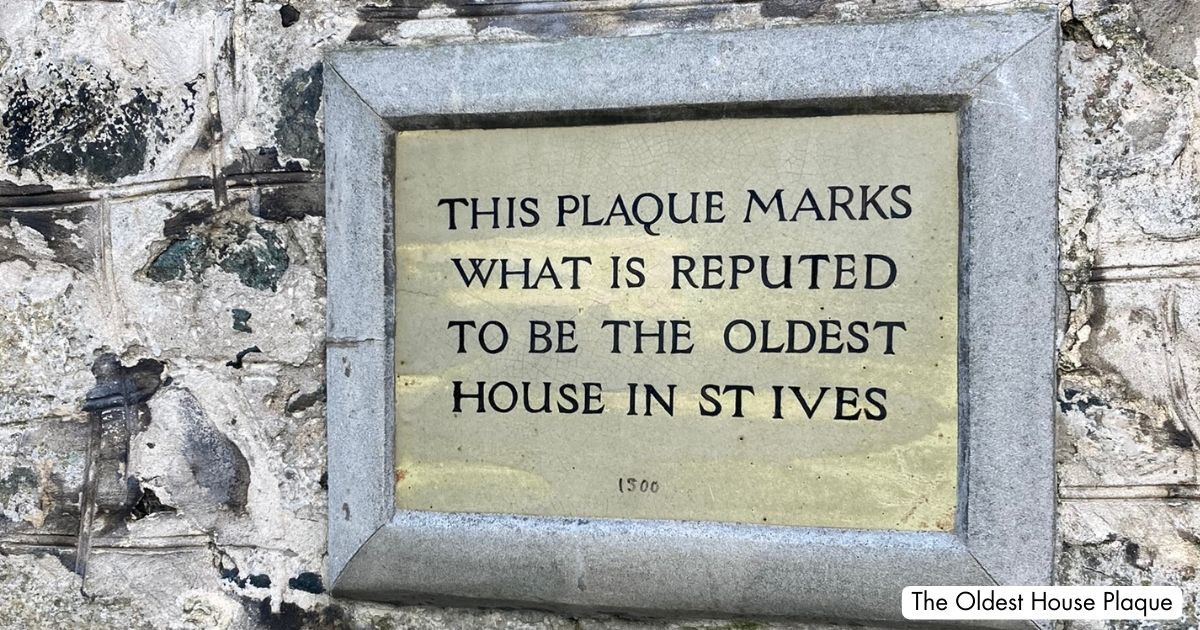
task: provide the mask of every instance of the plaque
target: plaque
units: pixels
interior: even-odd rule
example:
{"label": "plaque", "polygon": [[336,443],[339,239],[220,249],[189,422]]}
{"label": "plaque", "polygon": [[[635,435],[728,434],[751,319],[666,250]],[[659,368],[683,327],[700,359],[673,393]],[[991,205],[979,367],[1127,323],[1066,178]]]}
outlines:
{"label": "plaque", "polygon": [[544,608],[579,614],[796,618],[878,625],[904,624],[899,594],[913,585],[995,586],[1049,584],[1055,551],[1054,415],[1055,411],[1057,13],[1051,9],[706,31],[704,27],[654,36],[590,37],[556,29],[554,39],[367,48],[330,52],[323,63],[327,262],[328,568],[330,591],[339,596],[406,603]]}
{"label": "plaque", "polygon": [[396,506],[402,509],[585,517],[700,520],[847,528],[952,530],[956,507],[958,260],[957,118],[952,112],[930,114],[733,119],[558,127],[402,131],[396,135],[395,258]]}

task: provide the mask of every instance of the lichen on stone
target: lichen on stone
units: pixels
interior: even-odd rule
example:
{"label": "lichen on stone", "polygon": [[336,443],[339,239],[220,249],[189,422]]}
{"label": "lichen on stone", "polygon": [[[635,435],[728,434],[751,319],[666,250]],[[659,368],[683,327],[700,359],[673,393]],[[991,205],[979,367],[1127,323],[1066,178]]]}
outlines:
{"label": "lichen on stone", "polygon": [[214,268],[235,275],[243,285],[254,289],[275,291],[291,262],[284,242],[272,229],[240,223],[227,223],[202,231],[194,231],[172,241],[153,258],[145,270],[146,277],[156,282],[183,280],[202,281],[205,273]]}
{"label": "lichen on stone", "polygon": [[150,88],[121,89],[108,73],[86,66],[66,69],[48,64],[36,72],[44,81],[40,86],[31,86],[27,78],[8,86],[7,106],[0,115],[0,143],[9,166],[19,174],[24,170],[82,176],[99,183],[109,183],[139,172],[152,164],[151,144],[166,141],[165,108],[162,94]]}

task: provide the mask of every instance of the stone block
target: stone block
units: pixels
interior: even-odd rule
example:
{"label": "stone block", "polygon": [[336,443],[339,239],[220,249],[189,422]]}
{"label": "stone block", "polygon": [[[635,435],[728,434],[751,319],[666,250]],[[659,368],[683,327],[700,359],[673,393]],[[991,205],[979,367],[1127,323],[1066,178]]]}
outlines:
{"label": "stone block", "polygon": [[1200,397],[1200,382],[1196,378],[1200,360],[1200,283],[1192,282],[1113,282],[1091,285],[1072,301],[1077,304],[1062,351],[1059,402],[1059,476],[1062,486],[1107,486],[1164,484],[1195,484],[1198,478],[1197,437],[1200,427],[1197,402]]}
{"label": "stone block", "polygon": [[[113,203],[111,214],[113,276],[120,299],[119,334],[112,342],[113,347],[144,346],[151,355],[229,362],[235,370],[248,362],[275,361],[296,364],[320,359],[324,334],[324,273],[321,218],[295,201],[289,206],[263,205],[263,191],[230,190],[226,204],[218,206],[211,191],[170,194]],[[273,212],[299,214],[277,220]],[[254,210],[271,218],[253,215]]]}
{"label": "stone block", "polygon": [[[1195,606],[1200,589],[1195,579],[1200,560],[1200,527],[1200,506],[1194,501],[1128,500],[1083,500],[1061,502],[1059,521],[1061,544],[1059,563],[1059,581],[1063,584],[1108,586],[1137,585],[1175,585],[1183,588],[1186,604],[1183,617],[1176,620],[1151,622],[1154,628],[1161,630],[1182,630],[1196,627],[1200,613]],[[1068,630],[1138,627],[1135,622],[1097,621],[1067,621],[1062,626]]]}
{"label": "stone block", "polygon": [[211,175],[210,150],[214,120],[209,110],[213,76],[207,58],[224,27],[214,2],[182,2],[165,4],[15,0],[6,3],[0,30],[0,106],[0,194],[17,190],[76,189],[90,186]]}
{"label": "stone block", "polygon": [[95,351],[102,345],[112,305],[111,293],[94,270],[101,263],[93,251],[96,226],[96,208],[78,207],[37,210],[0,210],[0,423],[25,422],[45,417],[67,417],[76,413],[93,380],[89,372]]}
{"label": "stone block", "polygon": [[84,416],[67,419],[41,419],[24,423],[0,425],[0,539],[12,539],[13,535],[46,535],[66,537],[62,541],[70,545],[79,529],[80,501],[86,462],[87,446],[92,428]]}

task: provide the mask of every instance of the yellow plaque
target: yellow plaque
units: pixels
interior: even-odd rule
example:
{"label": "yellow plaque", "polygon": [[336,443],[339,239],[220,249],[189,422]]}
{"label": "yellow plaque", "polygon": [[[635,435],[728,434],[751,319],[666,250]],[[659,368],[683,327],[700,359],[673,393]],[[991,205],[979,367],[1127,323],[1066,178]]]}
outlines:
{"label": "yellow plaque", "polygon": [[396,135],[395,289],[396,505],[402,509],[615,518],[706,520],[778,525],[952,531],[955,519],[957,467],[957,300],[959,227],[956,117],[952,114],[905,115],[742,119],[545,128],[407,131]]}

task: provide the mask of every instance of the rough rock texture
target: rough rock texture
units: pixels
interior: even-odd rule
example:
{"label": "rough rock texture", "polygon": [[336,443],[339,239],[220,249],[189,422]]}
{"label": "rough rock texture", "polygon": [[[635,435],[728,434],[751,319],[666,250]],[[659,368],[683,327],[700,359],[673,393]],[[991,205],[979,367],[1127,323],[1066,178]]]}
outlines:
{"label": "rough rock texture", "polygon": [[[293,628],[521,628],[766,627],[750,622],[634,622],[611,619],[575,620],[543,613],[406,608],[334,600],[325,593],[322,177],[321,52],[341,46],[646,34],[679,29],[733,29],[805,21],[851,21],[936,11],[1008,10],[1028,4],[1003,0],[766,0],[759,2],[649,2],[634,10],[621,1],[537,3],[317,0],[107,0],[4,0],[0,13],[0,585],[0,627]],[[1200,145],[1196,138],[1198,4],[1185,0],[1064,0],[1059,3],[1062,31],[1060,208],[1064,321],[1059,355],[1060,582],[1180,584],[1194,597],[1200,552]],[[1182,621],[1168,627],[1195,628],[1200,614],[1193,606]]]}

